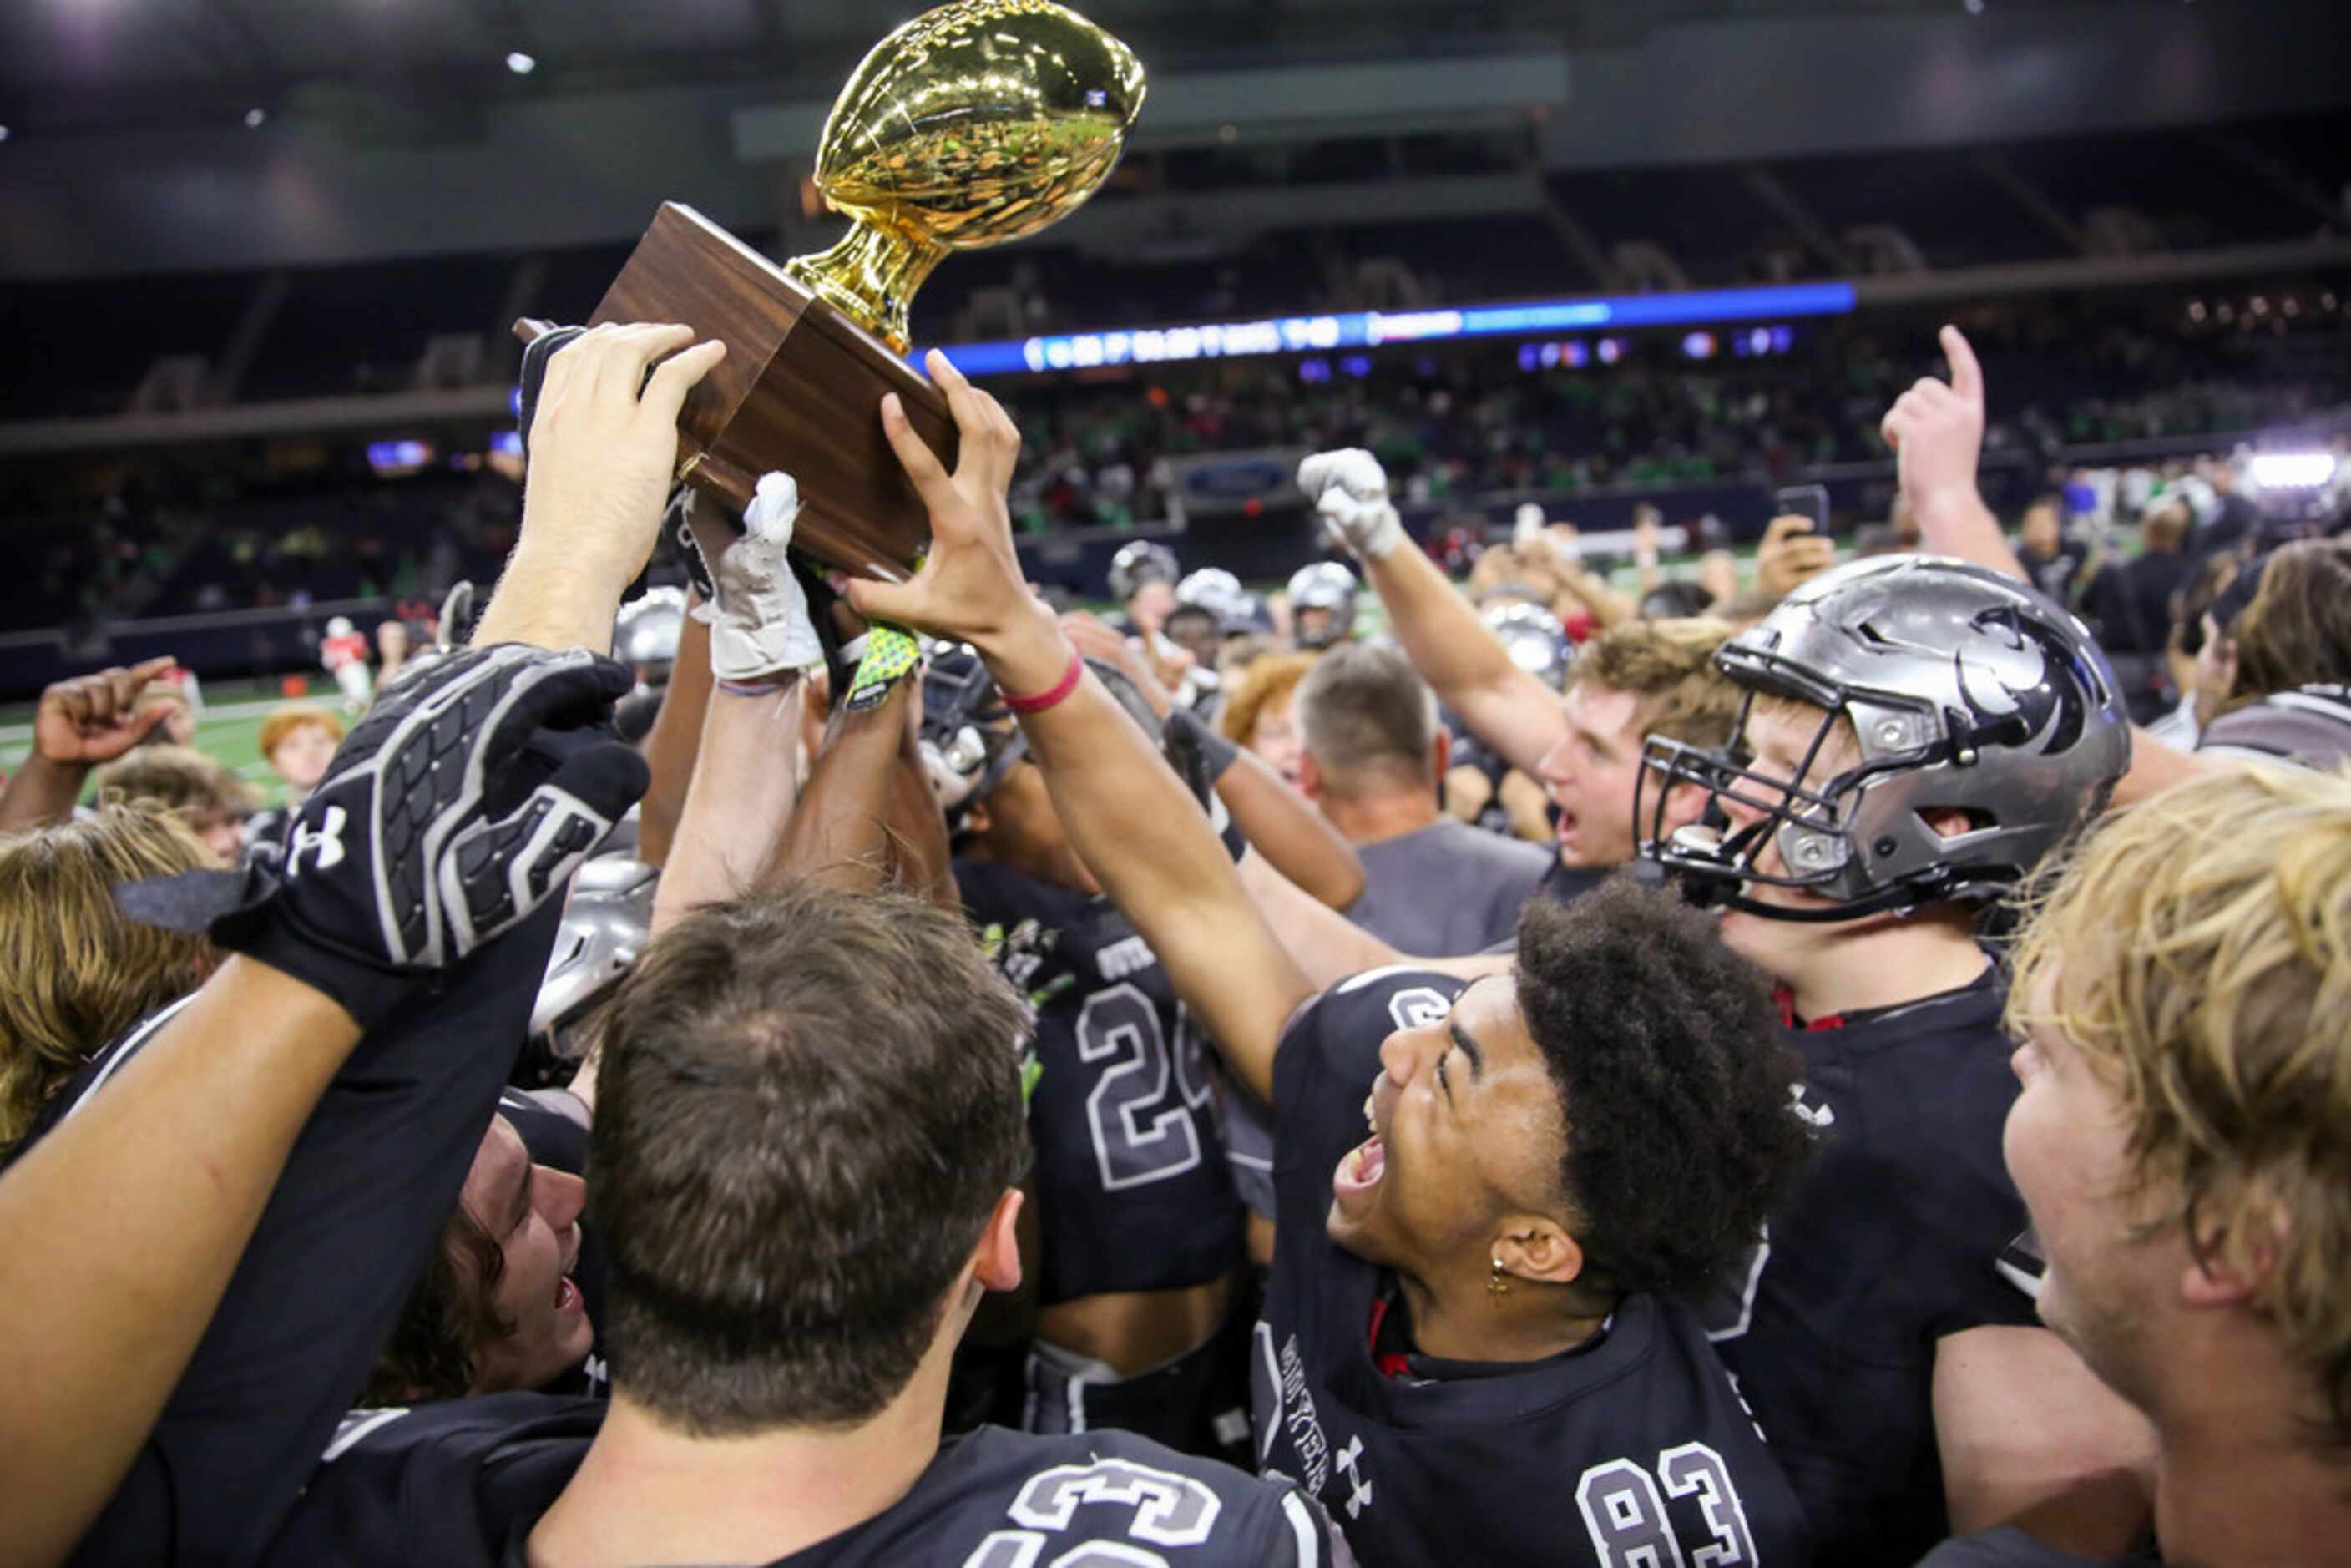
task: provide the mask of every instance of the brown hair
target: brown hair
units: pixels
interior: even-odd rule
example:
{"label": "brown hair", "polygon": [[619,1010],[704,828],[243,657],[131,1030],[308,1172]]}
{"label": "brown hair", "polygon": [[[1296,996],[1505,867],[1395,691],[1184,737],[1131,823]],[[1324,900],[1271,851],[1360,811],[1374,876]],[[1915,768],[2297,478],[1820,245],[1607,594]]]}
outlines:
{"label": "brown hair", "polygon": [[705,1437],[870,1419],[904,1387],[935,1338],[953,1288],[1004,1193],[1019,1180],[1029,1155],[1017,1054],[1023,1012],[961,917],[904,895],[850,894],[804,884],[697,909],[655,941],[611,1001],[589,1170],[590,1211],[606,1239],[610,1263],[608,1341],[615,1385],[665,1423]]}
{"label": "brown hair", "polygon": [[1610,628],[1584,646],[1570,668],[1571,683],[1587,683],[1635,696],[1641,701],[1643,732],[1704,747],[1722,747],[1730,740],[1743,695],[1740,687],[1716,668],[1713,656],[1733,630],[1726,621],[1704,617],[1628,622]]}
{"label": "brown hair", "polygon": [[305,726],[316,726],[326,730],[339,746],[345,737],[345,728],[340,717],[332,710],[318,705],[298,703],[283,706],[272,711],[265,721],[259,733],[258,748],[265,758],[272,757],[279,745],[295,730]]}
{"label": "brown hair", "polygon": [[1364,784],[1384,784],[1427,789],[1437,722],[1436,699],[1407,657],[1395,648],[1348,643],[1319,658],[1296,688],[1296,708],[1302,739],[1332,794],[1348,795]]}
{"label": "brown hair", "polygon": [[2141,539],[2145,549],[2157,553],[2176,553],[2184,548],[2191,525],[2190,514],[2184,501],[2169,500],[2158,504],[2146,514],[2141,522]]}
{"label": "brown hair", "polygon": [[[2198,1258],[2224,1260],[2260,1281],[2253,1301],[2324,1397],[2330,1444],[2351,1445],[2351,1296],[2342,1289],[2351,1253],[2351,1052],[2343,1024],[2351,1015],[2351,775],[2232,764],[2204,772],[2106,821],[2063,870],[2045,870],[2030,894],[2009,1003],[2008,1030],[2019,1038],[2041,1025],[2067,1040],[2118,1093],[2142,1196],[2158,1202],[2157,1226],[2178,1222]],[[2275,1250],[2274,1268],[2249,1268],[2257,1252]]]}
{"label": "brown hair", "polygon": [[151,804],[166,810],[218,810],[241,815],[254,811],[259,800],[255,791],[235,772],[215,759],[189,747],[154,746],[135,749],[118,760],[96,769],[92,783],[99,800]]}
{"label": "brown hair", "polygon": [[2227,706],[2237,707],[2263,696],[2313,684],[2351,684],[2351,539],[2300,541],[2283,546],[2252,569],[2260,571],[2259,589],[2231,631],[2239,653],[2236,683]]}
{"label": "brown hair", "polygon": [[374,1407],[462,1397],[474,1391],[481,1347],[515,1333],[517,1324],[498,1312],[495,1296],[505,1269],[505,1250],[460,1201],[437,1240],[355,1403]]}
{"label": "brown hair", "polygon": [[0,1152],[19,1143],[43,1107],[84,1061],[141,1019],[195,988],[212,961],[207,940],[132,922],[119,910],[110,894],[111,885],[213,866],[214,859],[186,827],[159,811],[116,806],[80,819],[0,840],[0,963],[10,980],[0,991]]}
{"label": "brown hair", "polygon": [[1288,698],[1315,663],[1314,655],[1301,653],[1270,653],[1251,661],[1228,696],[1217,725],[1226,738],[1248,747],[1259,716],[1264,708]]}

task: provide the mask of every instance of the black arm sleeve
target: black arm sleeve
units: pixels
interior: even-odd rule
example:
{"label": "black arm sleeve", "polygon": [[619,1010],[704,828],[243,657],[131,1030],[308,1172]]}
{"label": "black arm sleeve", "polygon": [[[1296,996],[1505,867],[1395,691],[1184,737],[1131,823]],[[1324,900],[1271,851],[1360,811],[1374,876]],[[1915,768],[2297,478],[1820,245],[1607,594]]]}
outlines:
{"label": "black arm sleeve", "polygon": [[246,1564],[258,1560],[308,1481],[449,1217],[520,1045],[561,914],[559,898],[404,1002],[355,1049],[303,1129],[206,1333],[129,1476],[78,1549],[76,1564]]}

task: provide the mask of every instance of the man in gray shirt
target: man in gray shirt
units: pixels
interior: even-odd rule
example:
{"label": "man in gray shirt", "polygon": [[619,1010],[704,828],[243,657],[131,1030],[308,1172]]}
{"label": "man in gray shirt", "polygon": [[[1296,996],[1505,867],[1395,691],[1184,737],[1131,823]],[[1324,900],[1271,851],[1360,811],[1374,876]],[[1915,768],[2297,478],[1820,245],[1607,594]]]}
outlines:
{"label": "man in gray shirt", "polygon": [[1395,648],[1356,644],[1325,654],[1301,684],[1296,701],[1305,744],[1301,785],[1324,815],[1356,849],[1366,873],[1366,891],[1347,912],[1349,919],[1403,952],[1437,958],[1481,952],[1512,936],[1521,905],[1541,883],[1553,858],[1545,849],[1462,824],[1439,811],[1438,790],[1448,760],[1449,738],[1437,720],[1436,699],[1405,654]]}

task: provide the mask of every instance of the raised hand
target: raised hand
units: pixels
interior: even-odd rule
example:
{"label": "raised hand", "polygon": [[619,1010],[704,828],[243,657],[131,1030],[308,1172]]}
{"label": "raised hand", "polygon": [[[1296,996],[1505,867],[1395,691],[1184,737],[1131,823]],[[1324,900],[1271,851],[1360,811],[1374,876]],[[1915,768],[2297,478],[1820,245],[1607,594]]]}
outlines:
{"label": "raised hand", "polygon": [[1813,532],[1813,520],[1801,515],[1787,515],[1771,519],[1755,557],[1757,591],[1777,598],[1836,563],[1833,542]]}
{"label": "raised hand", "polygon": [[720,681],[761,682],[821,665],[826,656],[811,618],[807,591],[792,570],[788,555],[800,503],[795,480],[779,471],[763,476],[744,517],[745,534],[728,546],[707,573],[710,596],[694,613],[712,627],[712,671]]}
{"label": "raised hand", "polygon": [[1332,538],[1364,561],[1379,561],[1390,555],[1404,538],[1401,520],[1390,501],[1385,473],[1371,452],[1350,447],[1316,454],[1302,460],[1298,476],[1299,486],[1315,506]]}
{"label": "raised hand", "polygon": [[677,419],[686,395],[726,355],[723,342],[694,343],[692,329],[678,325],[607,325],[587,330],[555,348],[546,360],[529,417],[523,548],[559,550],[572,570],[624,585],[641,572],[655,543],[677,460]]}
{"label": "raised hand", "polygon": [[1901,489],[1916,511],[1976,495],[1977,471],[1985,426],[1985,391],[1980,367],[1970,344],[1957,328],[1945,325],[1938,337],[1951,368],[1950,382],[1923,377],[1898,398],[1881,423],[1881,435],[1897,454]]}
{"label": "raised hand", "polygon": [[141,714],[135,710],[138,695],[150,683],[173,669],[176,661],[167,654],[127,668],[114,667],[54,684],[43,691],[34,722],[34,751],[44,761],[67,767],[88,768],[116,760],[143,740],[171,715],[169,705],[158,705]]}
{"label": "raised hand", "polygon": [[1027,587],[1014,549],[1006,496],[1021,444],[1018,430],[995,398],[977,389],[936,350],[925,361],[932,377],[945,392],[961,438],[958,465],[951,475],[911,425],[895,393],[886,396],[880,405],[885,435],[929,512],[933,538],[929,552],[912,579],[898,585],[855,579],[845,584],[850,603],[866,620],[893,622],[981,646],[1044,612]]}

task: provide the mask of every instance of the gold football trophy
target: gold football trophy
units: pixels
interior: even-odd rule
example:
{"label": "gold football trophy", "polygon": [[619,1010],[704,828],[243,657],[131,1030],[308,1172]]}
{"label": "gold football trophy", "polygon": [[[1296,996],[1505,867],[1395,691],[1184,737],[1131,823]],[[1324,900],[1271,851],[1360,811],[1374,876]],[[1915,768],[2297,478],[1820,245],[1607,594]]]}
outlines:
{"label": "gold football trophy", "polygon": [[[812,556],[841,570],[895,580],[905,575],[929,539],[927,517],[882,434],[876,407],[884,392],[898,392],[914,427],[950,463],[956,439],[942,394],[900,357],[909,346],[908,308],[914,291],[947,252],[998,245],[1036,233],[1078,207],[1113,170],[1145,94],[1144,69],[1124,44],[1073,11],[1047,0],[955,0],[899,26],[868,55],[836,101],[822,131],[814,181],[829,204],[852,219],[851,233],[831,249],[776,267],[687,207],[665,203],[590,321],[676,321],[726,342],[729,354],[690,396],[681,416],[680,476],[739,516],[763,471],[793,473],[803,500],[795,540]],[[517,329],[527,340],[549,329],[527,320]]]}

